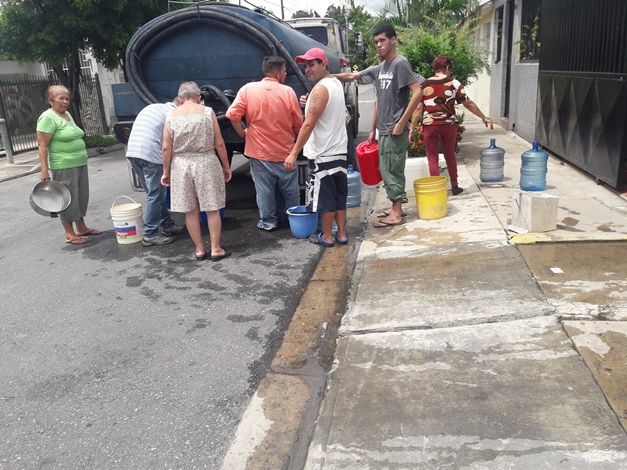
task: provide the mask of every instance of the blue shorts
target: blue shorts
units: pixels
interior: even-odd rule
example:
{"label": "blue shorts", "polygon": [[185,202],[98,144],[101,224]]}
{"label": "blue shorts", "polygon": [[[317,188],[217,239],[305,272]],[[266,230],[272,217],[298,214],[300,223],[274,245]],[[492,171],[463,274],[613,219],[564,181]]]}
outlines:
{"label": "blue shorts", "polygon": [[348,190],[347,175],[347,156],[345,155],[338,155],[318,157],[314,160],[308,160],[308,175],[306,201],[309,210],[316,212],[330,212],[346,210],[346,206]]}

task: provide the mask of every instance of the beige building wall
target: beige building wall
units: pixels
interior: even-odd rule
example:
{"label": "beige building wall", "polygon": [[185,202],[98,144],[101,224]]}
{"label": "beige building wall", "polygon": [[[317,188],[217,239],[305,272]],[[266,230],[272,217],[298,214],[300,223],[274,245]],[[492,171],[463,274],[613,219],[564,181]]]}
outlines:
{"label": "beige building wall", "polygon": [[15,75],[20,74],[33,75],[37,76],[46,75],[45,69],[43,65],[38,63],[27,63],[21,64],[15,61],[0,61],[0,75]]}
{"label": "beige building wall", "polygon": [[[492,47],[492,2],[483,2],[473,25],[473,31],[475,47],[482,51],[487,59],[488,63],[491,63]],[[489,115],[490,103],[490,77],[489,70],[485,70],[476,77],[470,81],[466,88],[467,95],[473,100],[486,115]]]}

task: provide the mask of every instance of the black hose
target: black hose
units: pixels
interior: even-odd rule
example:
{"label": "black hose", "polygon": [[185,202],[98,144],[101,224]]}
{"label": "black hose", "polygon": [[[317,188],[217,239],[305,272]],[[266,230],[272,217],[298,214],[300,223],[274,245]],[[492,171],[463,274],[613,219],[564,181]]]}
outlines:
{"label": "black hose", "polygon": [[284,46],[271,32],[258,23],[233,11],[225,11],[224,7],[214,5],[199,5],[166,14],[152,20],[142,27],[131,39],[127,48],[126,55],[127,69],[129,73],[129,82],[140,98],[147,103],[152,103],[158,101],[151,91],[146,86],[141,67],[142,56],[166,37],[171,35],[176,31],[198,23],[207,24],[229,30],[249,37],[265,51],[267,55],[280,55],[286,60],[287,64],[307,91],[311,90],[311,85]]}
{"label": "black hose", "polygon": [[[201,96],[204,96],[203,91],[207,91],[211,93],[216,96],[225,107],[226,110],[230,106],[231,102],[228,97],[224,93],[224,92],[217,87],[213,85],[209,84],[205,84],[200,87],[201,91]],[[222,112],[220,113],[216,113],[216,117],[220,123],[221,122],[226,120],[226,112]]]}

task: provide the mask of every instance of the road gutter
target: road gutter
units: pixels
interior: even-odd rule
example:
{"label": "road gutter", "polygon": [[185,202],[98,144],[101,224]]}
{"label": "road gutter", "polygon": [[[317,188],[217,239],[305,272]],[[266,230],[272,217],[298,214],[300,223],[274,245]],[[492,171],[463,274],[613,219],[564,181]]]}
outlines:
{"label": "road gutter", "polygon": [[306,460],[320,405],[326,392],[327,376],[333,364],[339,327],[351,294],[351,278],[365,226],[376,196],[377,187],[364,189],[361,207],[347,210],[349,245],[324,249],[318,264],[287,329],[280,348],[272,361],[270,371],[261,381],[241,419],[234,438],[221,466],[222,470],[259,470],[274,469],[291,470],[302,469]]}

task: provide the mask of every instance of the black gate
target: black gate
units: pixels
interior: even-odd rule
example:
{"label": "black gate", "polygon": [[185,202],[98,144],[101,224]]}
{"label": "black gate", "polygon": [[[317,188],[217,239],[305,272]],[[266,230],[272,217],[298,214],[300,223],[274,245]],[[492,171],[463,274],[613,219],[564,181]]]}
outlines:
{"label": "black gate", "polygon": [[561,157],[615,188],[627,185],[627,0],[542,0],[541,52],[540,56],[536,134],[543,145]]}
{"label": "black gate", "polygon": [[[47,107],[46,90],[48,86],[60,83],[54,78],[43,76],[0,76],[0,114],[6,121],[13,151],[18,152],[37,148],[36,137],[36,123],[39,116]],[[104,114],[102,100],[97,74],[95,78],[86,77],[81,79],[79,87],[82,105],[81,116],[86,135],[102,135],[107,133],[106,119]]]}

